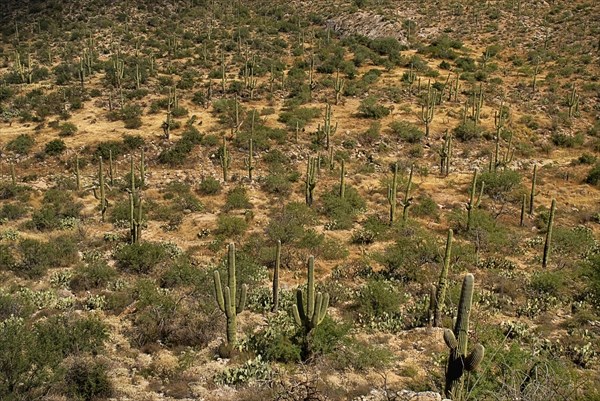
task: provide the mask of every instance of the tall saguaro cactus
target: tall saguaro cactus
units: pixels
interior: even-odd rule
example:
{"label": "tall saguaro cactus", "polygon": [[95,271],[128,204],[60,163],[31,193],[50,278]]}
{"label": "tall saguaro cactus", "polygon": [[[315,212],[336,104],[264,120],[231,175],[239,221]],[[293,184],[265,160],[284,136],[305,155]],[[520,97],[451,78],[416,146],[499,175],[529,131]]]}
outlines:
{"label": "tall saguaro cactus", "polygon": [[403,223],[407,223],[406,222],[408,218],[408,211],[412,203],[412,199],[413,199],[410,195],[410,190],[411,190],[414,165],[411,165],[410,173],[409,174],[409,178],[406,187],[404,199],[401,201],[401,205],[403,208]]}
{"label": "tall saguaro cactus", "polygon": [[397,162],[394,166],[394,172],[392,181],[391,185],[388,183],[388,190],[387,199],[390,206],[389,217],[389,225],[392,225],[395,219],[396,208],[397,202],[397,181],[398,167]]}
{"label": "tall saguaro cactus", "polygon": [[482,197],[485,183],[482,182],[480,191],[479,195],[477,199],[475,199],[477,180],[478,174],[478,170],[475,170],[474,173],[470,191],[470,197],[469,201],[466,205],[467,213],[467,231],[470,231],[472,224],[472,220],[473,216],[472,213],[475,208],[479,207]]}
{"label": "tall saguaro cactus", "polygon": [[272,290],[273,294],[273,300],[272,311],[275,312],[277,311],[279,304],[279,273],[281,262],[281,242],[282,241],[278,240],[276,250],[276,259],[273,276]]}
{"label": "tall saguaro cactus", "polygon": [[220,157],[220,161],[223,173],[223,178],[224,182],[227,182],[228,178],[228,172],[231,162],[231,157],[227,148],[227,143],[225,137],[223,135],[222,153]]}
{"label": "tall saguaro cactus", "polygon": [[453,232],[450,228],[448,232],[443,265],[435,293],[433,324],[434,327],[439,327],[441,324],[441,314],[443,305],[445,301],[445,296],[447,288],[447,277],[450,265],[452,243],[453,239]]}
{"label": "tall saguaro cactus", "polygon": [[311,206],[313,202],[313,191],[316,186],[316,182],[317,158],[311,158],[309,155],[307,163],[307,169],[305,181],[305,193],[306,205]]}
{"label": "tall saguaro cactus", "polygon": [[[105,214],[108,207],[108,203],[106,199],[105,190],[105,185],[103,159],[100,155],[99,161],[98,180],[98,186],[93,188],[94,197],[100,201],[101,221],[104,222],[105,218]],[[99,194],[96,190],[96,187],[99,189]]]}
{"label": "tall saguaro cactus", "polygon": [[421,110],[421,119],[425,126],[426,131],[424,136],[429,137],[430,125],[433,119],[436,103],[437,95],[437,91],[428,83],[428,91],[424,99]]}
{"label": "tall saguaro cactus", "polygon": [[554,219],[556,206],[556,200],[552,198],[551,206],[546,235],[543,253],[542,265],[543,269],[547,267],[551,244],[552,235]]}
{"label": "tall saguaro cactus", "polygon": [[325,317],[329,303],[329,294],[319,292],[315,293],[314,274],[314,256],[311,255],[308,260],[308,277],[306,303],[305,304],[303,291],[299,288],[296,293],[296,304],[292,306],[293,315],[297,324],[305,329],[305,334],[309,333],[322,322]]}
{"label": "tall saguaro cactus", "polygon": [[245,306],[247,290],[247,285],[242,285],[241,288],[239,300],[236,299],[236,290],[237,286],[236,279],[235,245],[231,242],[228,247],[228,284],[223,290],[220,275],[216,269],[214,272],[214,281],[217,303],[219,307],[226,317],[226,335],[228,346],[234,346],[237,341],[237,314],[241,313]]}
{"label": "tall saguaro cactus", "polygon": [[450,351],[449,357],[445,373],[446,382],[445,385],[445,396],[455,401],[461,401],[464,399],[463,386],[463,375],[465,371],[469,372],[475,370],[480,364],[484,356],[485,350],[481,344],[477,344],[470,353],[467,354],[468,346],[468,341],[469,321],[472,302],[474,283],[474,276],[471,274],[467,274],[463,281],[455,326],[454,330],[446,329],[444,332],[444,340]]}
{"label": "tall saguaro cactus", "polygon": [[537,165],[534,165],[532,180],[529,208],[529,213],[531,216],[534,212],[534,202],[536,186],[537,172]]}
{"label": "tall saguaro cactus", "polygon": [[339,196],[343,199],[345,195],[345,163],[343,159],[341,161],[340,181]]}

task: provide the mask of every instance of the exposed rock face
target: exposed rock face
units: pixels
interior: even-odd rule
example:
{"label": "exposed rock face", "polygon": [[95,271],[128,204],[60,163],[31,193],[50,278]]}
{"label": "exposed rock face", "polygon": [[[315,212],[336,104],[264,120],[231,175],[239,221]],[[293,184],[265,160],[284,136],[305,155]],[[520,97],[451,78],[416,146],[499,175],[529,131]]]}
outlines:
{"label": "exposed rock face", "polygon": [[439,393],[429,391],[427,392],[415,392],[407,390],[402,390],[398,392],[378,390],[372,390],[369,395],[359,397],[352,401],[386,401],[391,399],[398,401],[451,401],[442,397]]}
{"label": "exposed rock face", "polygon": [[392,37],[397,39],[402,45],[408,44],[402,24],[398,21],[392,20],[382,15],[361,11],[355,13],[346,15],[341,15],[328,20],[326,24],[328,28],[339,34],[343,37],[358,34],[367,37],[371,39],[385,37]]}

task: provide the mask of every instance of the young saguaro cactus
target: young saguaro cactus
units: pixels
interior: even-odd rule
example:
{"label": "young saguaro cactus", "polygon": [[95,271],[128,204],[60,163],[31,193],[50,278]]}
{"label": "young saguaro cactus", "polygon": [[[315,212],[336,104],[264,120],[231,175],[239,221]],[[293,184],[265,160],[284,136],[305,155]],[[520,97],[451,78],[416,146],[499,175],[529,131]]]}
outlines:
{"label": "young saguaro cactus", "polygon": [[223,137],[222,154],[220,157],[220,161],[223,173],[223,178],[224,182],[227,182],[228,178],[228,172],[231,162],[231,157],[227,148],[227,145],[226,140],[224,135]]}
{"label": "young saguaro cactus", "polygon": [[407,223],[406,222],[408,218],[408,211],[412,203],[412,199],[413,199],[410,195],[410,190],[411,190],[414,165],[411,165],[411,167],[407,184],[403,201],[402,200],[401,205],[403,208],[403,223]]}
{"label": "young saguaro cactus", "polygon": [[282,241],[278,240],[276,250],[276,259],[273,276],[272,290],[273,294],[273,300],[272,311],[275,312],[277,311],[279,304],[279,273],[281,262],[281,242]]}
{"label": "young saguaro cactus", "polygon": [[470,372],[476,369],[480,364],[484,356],[485,350],[481,344],[477,344],[470,353],[467,354],[468,346],[468,341],[469,321],[472,302],[474,283],[474,276],[471,274],[467,274],[463,281],[455,326],[454,330],[446,329],[444,332],[444,340],[450,351],[449,357],[445,373],[445,396],[453,400],[464,400],[463,385],[463,375],[465,371]]}
{"label": "young saguaro cactus", "polygon": [[423,101],[421,112],[421,120],[425,125],[426,131],[425,136],[429,138],[430,126],[433,119],[436,103],[437,95],[437,91],[431,87],[430,82],[428,85],[428,91]]}
{"label": "young saguaro cactus", "polygon": [[142,231],[142,199],[138,195],[137,200],[133,193],[129,193],[130,209],[130,238],[132,244],[137,244],[140,242]]}
{"label": "young saguaro cactus", "polygon": [[337,70],[335,79],[334,83],[335,97],[335,104],[338,105],[340,98],[345,86],[345,80],[339,77],[339,70]]}
{"label": "young saguaro cactus", "polygon": [[236,279],[235,245],[231,242],[228,247],[228,284],[223,290],[220,275],[216,269],[214,272],[214,281],[217,303],[219,307],[226,317],[226,335],[228,346],[234,346],[237,341],[237,324],[236,319],[238,314],[244,310],[246,299],[247,289],[247,285],[242,285],[241,288],[239,300],[236,299],[236,290],[237,286]]}
{"label": "young saguaro cactus", "polygon": [[313,193],[316,186],[316,182],[317,158],[311,158],[309,155],[307,163],[307,171],[305,181],[305,193],[306,205],[311,206],[313,202]]}
{"label": "young saguaro cactus", "polygon": [[452,135],[447,129],[444,136],[444,143],[442,147],[439,151],[440,159],[440,174],[447,176],[449,175],[451,156],[452,158]]}
{"label": "young saguaro cactus", "polygon": [[306,334],[319,325],[325,317],[329,303],[329,293],[315,293],[314,274],[314,256],[311,255],[308,260],[308,276],[306,304],[304,302],[304,295],[302,290],[298,289],[296,293],[296,304],[292,306],[293,315],[297,324],[304,328]]}
{"label": "young saguaro cactus", "polygon": [[394,171],[392,183],[388,185],[388,190],[387,199],[390,206],[389,219],[389,225],[392,225],[395,219],[396,208],[397,202],[397,182],[398,166],[396,162],[394,165]]}
{"label": "young saguaro cactus", "polygon": [[437,287],[435,293],[433,324],[434,327],[439,327],[441,324],[441,318],[442,308],[445,301],[445,297],[447,288],[447,277],[450,265],[452,243],[453,239],[453,232],[451,228],[448,231],[443,267],[441,271]]}
{"label": "young saguaro cactus", "polygon": [[248,175],[249,181],[253,181],[253,171],[255,167],[254,167],[253,146],[253,140],[249,138],[249,151],[248,155],[244,160],[245,166],[248,172]]}
{"label": "young saguaro cactus", "polygon": [[343,159],[341,161],[340,181],[339,196],[343,199],[345,195],[345,163]]}
{"label": "young saguaro cactus", "polygon": [[534,204],[536,187],[537,171],[537,165],[538,164],[534,165],[532,180],[531,191],[530,196],[529,211],[529,215],[532,215],[534,212]]}
{"label": "young saguaro cactus", "polygon": [[479,195],[475,201],[476,186],[477,184],[478,170],[475,170],[474,173],[470,193],[470,201],[466,204],[467,214],[467,231],[470,231],[472,224],[472,217],[473,217],[472,213],[475,208],[479,207],[481,201],[485,183],[482,182],[480,191]]}
{"label": "young saguaro cactus", "polygon": [[[103,159],[100,155],[99,161],[98,180],[98,187],[93,187],[93,192],[96,199],[100,201],[101,221],[104,222],[105,218],[105,214],[108,207],[108,203],[106,199],[105,190],[106,182],[105,184],[104,174]],[[97,188],[100,190],[98,195]]]}
{"label": "young saguaro cactus", "polygon": [[550,252],[551,243],[553,227],[555,213],[556,205],[556,200],[552,198],[551,206],[546,235],[543,253],[542,266],[544,268],[546,268],[548,264],[548,260]]}

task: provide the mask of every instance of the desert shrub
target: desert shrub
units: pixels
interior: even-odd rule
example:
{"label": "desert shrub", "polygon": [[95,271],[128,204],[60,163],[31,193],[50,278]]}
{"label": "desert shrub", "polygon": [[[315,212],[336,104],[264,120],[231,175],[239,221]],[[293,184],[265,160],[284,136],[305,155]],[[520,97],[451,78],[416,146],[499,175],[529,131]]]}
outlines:
{"label": "desert shrub", "polygon": [[110,380],[108,376],[108,367],[105,363],[89,358],[76,358],[68,367],[65,377],[65,391],[73,400],[90,401],[107,398],[111,396],[113,392],[113,388]]}
{"label": "desert shrub", "polygon": [[118,141],[105,141],[98,144],[94,153],[95,157],[97,158],[101,157],[105,160],[109,160],[111,153],[113,158],[117,158],[119,156],[123,153],[123,144]]}
{"label": "desert shrub", "polygon": [[357,308],[359,314],[371,318],[380,318],[398,313],[400,308],[401,300],[400,294],[397,288],[389,281],[378,279],[372,279],[362,286],[356,300]]}
{"label": "desert shrub", "polygon": [[350,325],[345,323],[339,323],[333,320],[328,314],[316,328],[312,330],[309,340],[309,348],[312,355],[328,355],[338,350],[342,342],[347,335],[350,329]]}
{"label": "desert shrub", "polygon": [[345,190],[345,194],[344,198],[340,198],[339,194],[339,190],[335,189],[329,192],[323,196],[323,211],[331,220],[330,229],[350,229],[357,213],[365,208],[366,204],[364,200],[360,196],[357,190],[347,185]]}
{"label": "desert shrub", "polygon": [[0,220],[4,219],[9,220],[16,220],[24,216],[27,212],[27,207],[22,203],[5,203],[0,209]]}
{"label": "desert shrub", "polygon": [[579,133],[575,135],[570,135],[565,133],[559,132],[554,132],[551,138],[554,145],[561,147],[572,148],[581,146],[584,142],[584,137],[583,133]]}
{"label": "desert shrub", "polygon": [[77,133],[78,129],[76,125],[70,122],[66,122],[62,124],[61,124],[59,128],[59,133],[57,134],[61,137],[69,137],[74,135]]}
{"label": "desert shrub", "polygon": [[133,135],[125,134],[123,137],[123,145],[129,150],[133,150],[138,149],[144,146],[145,142],[143,138],[139,135]]}
{"label": "desert shrub", "polygon": [[361,372],[365,372],[372,368],[379,369],[383,369],[389,365],[393,359],[393,353],[386,347],[348,337],[343,341],[339,352],[332,354],[330,358],[333,360],[334,366],[339,369],[344,369],[351,368]]}
{"label": "desert shrub", "polygon": [[400,231],[398,235],[395,243],[387,247],[383,253],[377,257],[386,268],[385,275],[403,281],[420,281],[424,274],[427,274],[426,264],[435,263],[439,261],[439,254],[438,245],[433,237],[422,229],[409,227]]}
{"label": "desert shrub", "polygon": [[58,189],[49,189],[44,195],[41,208],[35,211],[32,216],[31,225],[34,229],[41,230],[53,230],[61,227],[62,220],[67,218],[78,219],[83,205],[79,202],[75,201],[73,195],[69,192]]}
{"label": "desert shrub", "polygon": [[476,125],[473,121],[469,121],[463,122],[453,129],[454,136],[461,141],[466,142],[471,140],[478,139],[483,135],[483,129],[480,125]]}
{"label": "desert shrub", "polygon": [[88,290],[105,287],[113,279],[117,276],[116,270],[108,265],[105,260],[97,260],[81,266],[76,269],[75,270],[69,284],[70,288],[76,291]]}
{"label": "desert shrub", "polygon": [[551,295],[557,297],[560,295],[560,291],[564,284],[564,273],[545,271],[543,272],[536,272],[533,276],[531,280],[531,288],[535,291],[537,295]]}
{"label": "desert shrub", "polygon": [[6,150],[18,154],[22,155],[26,155],[30,152],[33,147],[35,143],[35,139],[31,135],[27,134],[21,134],[7,143]]}
{"label": "desert shrub", "polygon": [[171,166],[178,166],[184,163],[189,153],[193,150],[194,146],[200,144],[203,138],[199,131],[194,127],[188,126],[182,135],[180,139],[176,142],[168,149],[163,150],[159,155],[158,160],[161,164],[167,164]]}
{"label": "desert shrub", "polygon": [[62,315],[50,317],[33,324],[21,318],[14,316],[0,322],[0,370],[4,373],[0,378],[0,398],[5,400],[41,399],[60,378],[61,371],[60,366],[64,358],[70,355],[74,355],[84,352],[95,353],[99,352],[108,336],[105,325],[96,318],[75,318]]}
{"label": "desert shrub", "polygon": [[291,188],[290,176],[284,172],[280,171],[271,171],[263,180],[261,185],[264,190],[269,193],[275,195],[285,196],[289,196]]}
{"label": "desert shrub", "polygon": [[585,179],[585,182],[592,185],[598,185],[600,182],[600,163],[594,166],[588,173]]}
{"label": "desert shrub", "polygon": [[500,171],[487,172],[487,171],[481,174],[478,179],[478,189],[483,181],[484,183],[485,181],[484,192],[494,199],[504,199],[521,184],[521,176],[517,171],[511,170],[498,170]]}
{"label": "desert shrub", "polygon": [[278,120],[286,125],[289,129],[295,130],[297,126],[301,129],[305,127],[307,123],[321,115],[321,110],[317,108],[298,107],[287,111],[282,112],[279,116]]}
{"label": "desert shrub", "polygon": [[14,185],[9,182],[0,182],[0,200],[6,200],[16,198],[21,201],[26,202],[29,198],[29,194],[30,188],[20,185]]}
{"label": "desert shrub", "polygon": [[284,244],[289,244],[299,241],[305,235],[306,227],[315,223],[317,219],[315,212],[304,203],[296,202],[290,202],[272,216],[266,228],[267,236],[273,241],[279,240]]}
{"label": "desert shrub", "polygon": [[210,176],[203,179],[200,183],[198,188],[198,192],[203,195],[215,195],[219,193],[221,189],[220,181]]}
{"label": "desert shrub", "polygon": [[299,329],[292,317],[287,313],[281,311],[276,314],[267,317],[267,323],[262,330],[251,335],[249,339],[249,348],[257,354],[262,356],[266,361],[276,361],[286,363],[292,363],[301,361],[301,348],[297,341],[296,337]]}
{"label": "desert shrub", "polygon": [[248,228],[248,224],[245,219],[240,217],[234,216],[230,216],[226,214],[222,214],[218,216],[217,225],[217,234],[222,235],[229,238],[230,237],[239,236],[243,234]]}
{"label": "desert shrub", "polygon": [[193,286],[197,288],[201,288],[206,286],[212,284],[212,274],[206,270],[199,269],[192,264],[188,258],[183,257],[178,259],[160,276],[160,286],[166,288],[173,288],[181,286]]}
{"label": "desert shrub", "polygon": [[65,142],[59,139],[56,139],[49,142],[45,145],[45,149],[44,152],[48,155],[59,155],[65,151],[66,147]]}
{"label": "desert shrub", "polygon": [[168,256],[163,245],[149,242],[144,242],[139,244],[127,244],[118,249],[115,254],[115,258],[117,265],[121,270],[134,273],[145,274],[149,273],[153,270],[160,264],[166,260]]}
{"label": "desert shrub", "polygon": [[557,254],[567,256],[572,256],[576,258],[583,257],[587,257],[589,253],[593,252],[597,244],[591,229],[582,225],[574,227],[562,227],[558,226],[553,229],[552,243],[553,251]]}
{"label": "desert shrub", "polygon": [[45,242],[34,239],[24,239],[19,242],[17,249],[20,256],[18,262],[14,266],[15,271],[19,274],[29,278],[38,278],[44,275],[49,267],[61,267],[68,266],[78,260],[78,248],[74,237],[66,236],[60,236]]}
{"label": "desert shrub", "polygon": [[360,134],[359,139],[361,143],[367,145],[371,145],[380,139],[381,133],[380,135],[381,125],[377,120],[371,124],[367,130]]}
{"label": "desert shrub", "polygon": [[379,104],[376,97],[371,96],[361,101],[361,102],[358,108],[359,115],[365,118],[369,118],[380,119],[390,114],[390,110],[384,106]]}
{"label": "desert shrub", "polygon": [[424,136],[424,132],[415,125],[411,123],[403,121],[395,121],[390,124],[390,128],[393,135],[397,138],[403,141],[410,143],[418,143]]}
{"label": "desert shrub", "polygon": [[224,210],[248,209],[252,207],[246,189],[242,186],[237,186],[229,191],[227,195]]}
{"label": "desert shrub", "polygon": [[417,197],[417,203],[410,209],[412,214],[418,217],[424,217],[431,218],[435,220],[439,220],[439,210],[438,206],[434,200],[427,195]]}
{"label": "desert shrub", "polygon": [[0,270],[10,270],[14,268],[16,264],[16,260],[9,246],[5,244],[0,244]]}
{"label": "desert shrub", "polygon": [[386,56],[390,56],[394,55],[398,53],[402,50],[402,46],[399,41],[395,38],[391,37],[383,37],[374,39],[369,43],[369,47],[380,54]]}

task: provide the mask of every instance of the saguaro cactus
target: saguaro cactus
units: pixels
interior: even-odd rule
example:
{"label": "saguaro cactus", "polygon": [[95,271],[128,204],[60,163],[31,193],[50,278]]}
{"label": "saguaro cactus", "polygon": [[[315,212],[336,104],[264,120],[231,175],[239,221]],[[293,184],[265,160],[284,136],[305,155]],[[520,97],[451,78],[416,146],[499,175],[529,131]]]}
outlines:
{"label": "saguaro cactus", "polygon": [[331,121],[332,113],[332,109],[330,104],[326,104],[325,118],[323,127],[323,131],[325,135],[325,148],[328,149],[330,148],[330,137],[334,135],[337,130],[338,124],[336,123],[333,127]]}
{"label": "saguaro cactus", "polygon": [[248,172],[248,177],[251,182],[253,178],[252,173],[254,169],[253,145],[253,140],[249,138],[249,152],[248,156],[244,159],[245,166]]}
{"label": "saguaro cactus", "polygon": [[536,185],[537,171],[537,165],[534,165],[532,180],[529,208],[529,213],[531,216],[534,212],[534,202]]}
{"label": "saguaro cactus", "polygon": [[443,265],[440,275],[437,287],[435,291],[434,313],[433,320],[433,327],[439,327],[441,323],[441,314],[443,305],[445,301],[445,296],[447,288],[447,277],[449,269],[451,256],[451,251],[453,236],[453,232],[450,228],[448,232]]}
{"label": "saguaro cactus", "polygon": [[306,205],[311,206],[313,202],[313,192],[316,185],[316,179],[317,159],[309,156],[307,163],[307,171],[305,181],[305,193]]}
{"label": "saguaro cactus", "polygon": [[542,265],[543,269],[547,267],[550,251],[554,219],[556,206],[556,200],[552,198],[551,206],[546,235],[543,253]]}
{"label": "saguaro cactus", "polygon": [[470,201],[466,204],[467,214],[467,231],[470,231],[472,224],[472,213],[475,208],[479,207],[481,201],[485,183],[483,182],[481,183],[481,187],[479,195],[476,201],[475,199],[476,187],[477,184],[478,170],[475,170],[474,173],[470,193]]}
{"label": "saguaro cactus", "polygon": [[306,304],[304,302],[304,295],[302,290],[298,289],[296,293],[296,304],[292,306],[292,310],[296,323],[304,328],[306,334],[319,325],[325,317],[329,303],[329,294],[319,292],[315,294],[314,273],[314,256],[311,255],[308,260],[308,278]]}
{"label": "saguaro cactus", "polygon": [[345,84],[345,80],[340,78],[339,75],[339,70],[337,70],[335,79],[334,83],[335,97],[335,104],[338,105],[341,95],[344,89]]}
{"label": "saguaro cactus", "polygon": [[230,166],[231,162],[231,157],[227,148],[227,144],[224,135],[223,138],[222,153],[220,157],[220,161],[223,173],[223,178],[224,182],[227,182],[228,178],[228,170]]}
{"label": "saguaro cactus", "polygon": [[[98,180],[98,187],[93,188],[94,197],[100,201],[101,221],[104,222],[106,210],[107,210],[108,204],[105,193],[105,185],[103,159],[100,155],[99,161]],[[97,188],[99,189],[99,193],[97,192]]]}
{"label": "saguaro cactus", "polygon": [[273,300],[272,311],[275,312],[277,311],[279,304],[279,273],[281,261],[281,242],[282,241],[278,240],[276,250],[276,259],[273,276],[272,290],[273,292]]}
{"label": "saguaro cactus", "polygon": [[404,199],[402,200],[401,205],[403,208],[403,223],[407,223],[406,222],[408,218],[408,210],[410,207],[412,203],[412,199],[413,199],[410,195],[410,191],[411,189],[414,165],[411,165],[410,173],[409,174],[409,178],[406,187]]}
{"label": "saguaro cactus", "polygon": [[575,85],[573,85],[572,90],[568,95],[567,97],[568,113],[569,118],[573,117],[574,113],[578,110],[579,102],[579,95],[576,90]]}
{"label": "saguaro cactus", "polygon": [[480,364],[484,356],[485,350],[481,344],[477,344],[469,354],[467,354],[469,322],[473,294],[474,278],[472,274],[467,274],[463,281],[457,316],[455,326],[453,331],[448,329],[444,330],[444,340],[450,351],[449,357],[445,373],[446,382],[445,385],[445,396],[454,400],[463,400],[464,396],[463,391],[463,375],[465,371],[469,372],[475,370]]}
{"label": "saguaro cactus", "polygon": [[421,112],[421,119],[424,124],[426,129],[425,136],[429,138],[430,127],[430,123],[432,122],[436,105],[437,91],[431,87],[430,82],[428,85],[428,91],[423,101]]}
{"label": "saguaro cactus", "polygon": [[241,288],[239,300],[236,300],[236,290],[237,286],[236,279],[235,248],[234,244],[230,243],[228,247],[228,285],[223,289],[221,285],[221,279],[218,271],[214,270],[214,281],[217,303],[219,307],[226,317],[226,335],[228,346],[235,346],[237,339],[237,325],[236,321],[237,315],[242,312],[245,306],[247,290],[247,285],[242,285]]}
{"label": "saguaro cactus", "polygon": [[389,219],[389,225],[393,224],[395,217],[396,208],[397,202],[397,181],[398,167],[397,162],[394,166],[394,171],[392,183],[388,185],[388,192],[387,196],[388,202],[390,206]]}
{"label": "saguaro cactus", "polygon": [[439,151],[440,157],[440,174],[447,176],[449,175],[450,163],[452,155],[452,135],[447,129],[444,136],[444,143],[442,147]]}
{"label": "saguaro cactus", "polygon": [[81,190],[80,170],[79,157],[80,156],[76,155],[75,162],[75,168],[76,184],[76,188],[78,191]]}
{"label": "saguaro cactus", "polygon": [[342,158],[341,163],[340,179],[340,183],[339,194],[340,198],[344,198],[345,194],[345,163],[343,159]]}
{"label": "saguaro cactus", "polygon": [[[132,244],[136,244],[140,242],[142,231],[142,199],[138,195],[137,200],[133,193],[129,193],[130,209],[130,238]],[[136,208],[136,202],[137,204],[137,211]]]}

